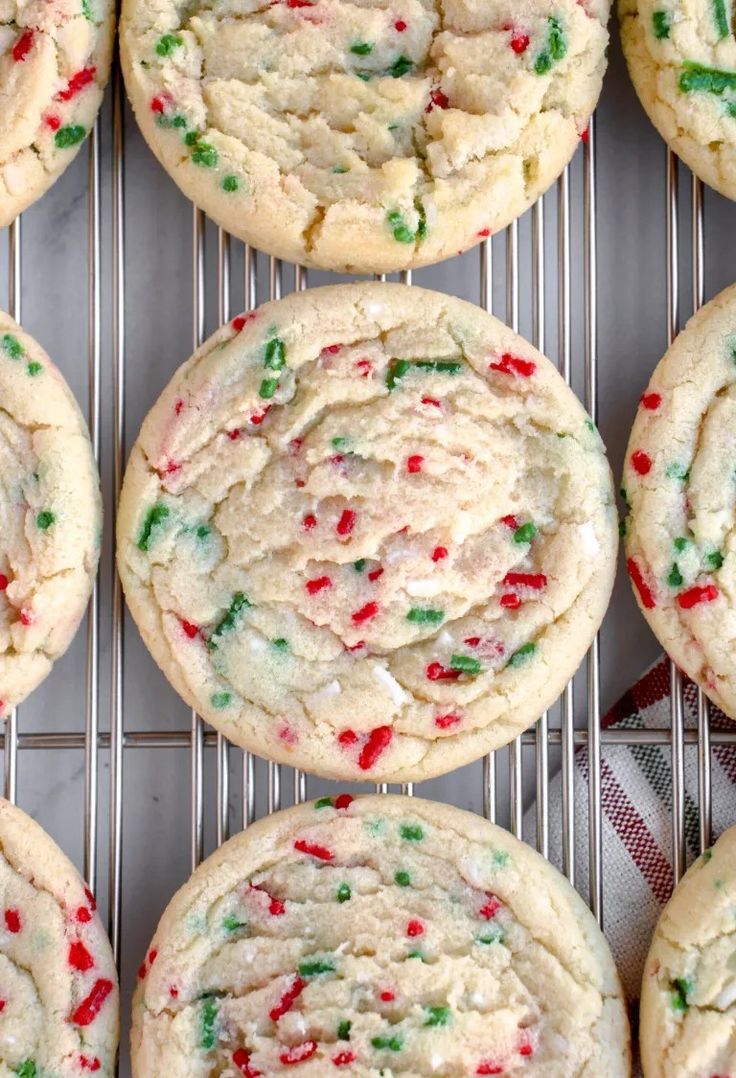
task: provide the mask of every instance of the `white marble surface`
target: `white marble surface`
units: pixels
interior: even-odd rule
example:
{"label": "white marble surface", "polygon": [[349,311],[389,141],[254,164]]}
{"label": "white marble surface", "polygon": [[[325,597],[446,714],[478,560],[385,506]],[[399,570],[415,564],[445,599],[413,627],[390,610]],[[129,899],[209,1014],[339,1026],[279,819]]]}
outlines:
{"label": "white marble surface", "polygon": [[[615,40],[598,122],[600,427],[618,476],[636,401],[665,346],[665,150],[634,99]],[[191,353],[191,208],[145,148],[129,113],[126,117],[126,439],[129,446],[145,413],[174,370]],[[125,754],[124,885],[122,949],[124,1016],[135,973],[163,905],[188,873],[190,820],[189,755],[186,749],[132,749]],[[87,392],[87,158],[85,150],[52,191],[23,217],[23,324],[47,347],[84,404]],[[76,861],[82,865],[83,754],[73,750],[61,752],[20,752],[19,803],[43,823]],[[107,504],[107,534],[101,581],[102,604],[100,705],[103,730],[109,728],[111,533],[110,521],[111,471],[111,128],[109,95],[102,123],[103,186],[102,341],[102,475]],[[603,631],[602,699],[607,708],[659,651],[637,611],[622,571]],[[125,638],[125,726],[127,730],[188,729],[189,716],[148,657],[130,623]],[[21,711],[21,730],[82,730],[84,719],[86,641],[82,632],[67,656]],[[706,195],[706,292],[709,297],[736,277],[732,246],[736,207],[710,191]],[[583,301],[582,242],[582,159],[579,153],[572,170],[574,364],[577,390],[581,393]],[[478,253],[415,274],[415,281],[479,301]],[[481,810],[481,764],[422,786],[417,792]],[[547,353],[556,358],[556,190],[547,199]],[[100,753],[99,891],[103,912],[106,904],[109,756]],[[521,330],[530,335],[529,276],[529,214],[521,226]],[[215,231],[210,225],[207,237],[207,331],[216,325]],[[205,802],[208,851],[214,843],[215,798],[213,752],[207,750]],[[681,176],[683,267],[689,267],[689,173]],[[234,243],[233,309],[242,305],[242,247]],[[493,242],[497,253],[496,310],[503,318],[503,236]],[[239,753],[233,752],[233,828],[240,825]],[[6,238],[0,235],[0,302],[7,293]],[[682,270],[682,314],[690,313],[689,270]],[[259,275],[259,299],[267,296],[268,276],[265,259]],[[259,811],[265,811],[264,766],[259,766]],[[584,696],[579,691],[577,723],[586,722]],[[499,759],[501,793],[505,793],[506,754]],[[309,781],[310,796],[325,785]],[[122,1072],[127,1075],[127,1049],[124,1045]],[[558,755],[550,752],[551,768],[557,767]],[[499,820],[509,819],[501,802]],[[326,278],[315,273],[310,285]]]}

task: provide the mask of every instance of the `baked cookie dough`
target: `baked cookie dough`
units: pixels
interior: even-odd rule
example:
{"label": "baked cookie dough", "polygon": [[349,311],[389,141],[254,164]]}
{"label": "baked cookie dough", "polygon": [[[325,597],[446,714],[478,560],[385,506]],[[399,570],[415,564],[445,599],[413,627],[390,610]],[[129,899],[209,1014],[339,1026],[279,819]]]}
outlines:
{"label": "baked cookie dough", "polygon": [[335,1073],[362,1078],[384,1074],[453,1078],[465,1075],[621,1078],[630,1074],[628,1029],[619,981],[605,939],[581,898],[548,862],[502,829],[458,808],[396,796],[349,797],[326,798],[268,817],[227,843],[199,867],[165,910],[142,968],[134,1003],[132,1048],[133,1076],[214,1074],[236,1078],[296,1073],[315,1078]]}
{"label": "baked cookie dough", "polygon": [[272,303],[223,327],[178,371],[148,416],[129,460],[118,516],[118,565],[131,611],[156,661],[185,700],[237,744],[273,759],[337,778],[415,780],[446,772],[506,743],[538,718],[577,668],[603,616],[612,586],[617,540],[610,472],[598,433],[549,360],[497,320],[464,301],[405,285],[365,283],[312,290]]}
{"label": "baked cookie dough", "polygon": [[0,0],[0,227],[7,225],[23,210],[42,195],[72,160],[95,121],[110,68],[114,13],[113,0],[54,0],[54,4],[39,0]]}
{"label": "baked cookie dough", "polygon": [[729,198],[736,199],[736,42],[731,4],[726,0],[619,0],[622,42],[631,77],[641,102],[652,122],[665,140],[698,177]]}
{"label": "baked cookie dough", "polygon": [[102,519],[98,477],[84,420],[66,383],[40,346],[5,313],[0,312],[0,719],[4,716],[47,676],[55,660],[65,652],[85,612],[97,567]]}
{"label": "baked cookie dough", "polygon": [[0,1074],[22,1078],[86,1078],[92,1072],[102,1078],[114,1078],[118,1038],[118,994],[116,973],[110,946],[95,908],[95,900],[70,861],[36,822],[8,802],[0,799]]}
{"label": "baked cookie dough", "polygon": [[725,713],[736,719],[736,658],[732,643],[736,633],[736,536],[733,529],[736,510],[733,452],[736,423],[736,287],[730,287],[699,311],[690,321],[656,369],[641,400],[628,447],[622,492],[629,506],[625,524],[627,563],[640,608],[668,654]]}
{"label": "baked cookie dough", "polygon": [[644,970],[641,1000],[640,1037],[642,1062],[645,1078],[725,1078],[736,1070],[736,976],[733,965],[733,924],[736,901],[736,828],[731,828],[693,864],[673,893],[659,920]]}
{"label": "baked cookie dough", "polygon": [[307,265],[350,272],[388,272],[435,262],[470,247],[516,218],[553,182],[571,158],[599,96],[606,61],[608,0],[395,0],[223,0],[214,7],[208,2],[124,0],[121,21],[121,51],[127,87],[139,124],[151,148],[185,194],[230,232],[274,255]]}

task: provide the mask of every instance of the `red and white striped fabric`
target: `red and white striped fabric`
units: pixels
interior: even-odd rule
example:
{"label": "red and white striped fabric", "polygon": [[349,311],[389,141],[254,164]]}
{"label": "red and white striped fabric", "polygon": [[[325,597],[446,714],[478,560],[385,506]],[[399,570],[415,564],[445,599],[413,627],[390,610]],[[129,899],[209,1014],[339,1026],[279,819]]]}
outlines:
{"label": "red and white striped fabric", "polygon": [[[601,759],[603,876],[604,880],[604,927],[630,1002],[638,1000],[643,966],[658,916],[672,889],[672,784],[671,751],[668,745],[605,746]],[[662,658],[619,701],[603,719],[604,729],[670,729],[670,687],[669,660]],[[713,746],[711,761],[713,804],[713,838],[736,821],[736,746]],[[576,886],[586,899],[588,894],[588,849],[587,806],[588,752],[584,747],[575,756]],[[685,838],[688,864],[700,853],[697,752],[694,745],[685,748]],[[550,858],[560,866],[562,855],[561,775],[557,774],[550,782]],[[686,680],[684,696],[686,729],[697,727],[697,687]],[[735,730],[734,724],[711,705],[711,730]],[[526,818],[525,835],[534,836],[534,807]]]}

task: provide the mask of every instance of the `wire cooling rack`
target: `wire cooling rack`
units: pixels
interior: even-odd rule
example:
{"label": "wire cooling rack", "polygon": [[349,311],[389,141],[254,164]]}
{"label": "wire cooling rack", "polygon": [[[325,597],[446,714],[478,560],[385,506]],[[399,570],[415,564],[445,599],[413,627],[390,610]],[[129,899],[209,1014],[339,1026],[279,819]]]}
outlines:
{"label": "wire cooling rack", "polygon": [[[141,289],[137,258],[140,251],[139,208],[131,206],[128,187],[140,192],[155,166],[142,147],[116,70],[109,101],[90,138],[87,160],[69,169],[86,203],[73,211],[85,230],[67,236],[86,268],[86,342],[79,304],[75,387],[81,396],[86,352],[87,414],[106,499],[106,545],[83,636],[39,693],[7,720],[3,736],[5,796],[37,811],[57,839],[78,861],[105,911],[124,989],[121,1074],[129,1074],[126,1002],[141,955],[170,894],[207,851],[260,814],[323,792],[329,784],[240,752],[186,711],[148,661],[126,618],[113,558],[114,507],[129,446],[142,416],[172,372],[217,324],[263,300],[324,281],[327,277],[269,259],[229,237],[183,201],[166,178],[156,177],[180,208],[177,221],[191,219],[191,237],[147,235],[147,258],[155,264],[158,245],[168,242],[191,249],[191,283],[159,281],[154,291]],[[584,875],[592,912],[604,924],[602,845],[601,763],[610,746],[659,744],[670,754],[672,769],[672,868],[675,881],[685,868],[685,756],[697,751],[700,843],[709,845],[711,824],[711,747],[736,742],[736,733],[710,731],[707,700],[699,696],[697,730],[684,729],[681,676],[672,669],[671,729],[601,729],[601,644],[597,638],[583,666],[554,708],[512,744],[451,778],[423,784],[417,792],[476,808],[550,854],[550,775],[561,770],[561,868],[573,882]],[[552,189],[518,222],[444,268],[415,274],[415,281],[455,291],[454,282],[553,357],[597,420],[599,367],[598,323],[601,300],[598,271],[597,134],[594,119],[574,161]],[[692,308],[704,299],[704,191],[671,153],[663,153],[666,226],[666,337],[671,341],[680,325],[682,282],[692,282]],[[154,362],[158,343],[142,357],[136,330],[145,305],[159,308],[163,296],[177,290],[178,311],[191,315],[191,339],[144,383],[143,400],[137,400],[142,366]],[[28,286],[44,277],[43,259],[27,254],[26,222],[18,218],[0,249],[0,282],[7,282],[9,312],[21,322]],[[69,793],[63,813],[44,812],[44,776],[59,772]],[[587,819],[575,814],[575,752],[587,745]],[[586,828],[587,862],[581,866],[576,831]],[[156,685],[154,703],[147,703],[140,685]],[[72,695],[51,696],[55,687],[74,683]],[[53,332],[41,340],[56,357]],[[32,774],[36,798],[25,795]],[[31,762],[43,760],[41,778]]]}

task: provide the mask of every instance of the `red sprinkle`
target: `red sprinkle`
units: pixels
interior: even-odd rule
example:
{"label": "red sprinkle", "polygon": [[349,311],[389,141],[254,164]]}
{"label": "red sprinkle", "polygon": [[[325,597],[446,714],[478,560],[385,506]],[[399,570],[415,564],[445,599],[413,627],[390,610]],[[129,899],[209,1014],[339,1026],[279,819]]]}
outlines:
{"label": "red sprinkle", "polygon": [[157,114],[162,114],[165,109],[165,102],[163,98],[159,96],[155,96],[151,101],[150,105],[151,111]]}
{"label": "red sprinkle", "polygon": [[92,912],[87,907],[80,906],[76,911],[75,916],[78,923],[89,923],[92,919]]}
{"label": "red sprinkle", "polygon": [[[283,1065],[294,1065],[305,1061],[313,1056],[317,1050],[317,1045],[315,1041],[310,1040],[290,1048],[285,1052],[281,1053],[279,1057],[280,1061]],[[304,3],[304,0],[287,0],[289,6],[312,6]]]}
{"label": "red sprinkle", "polygon": [[357,515],[353,510],[345,509],[342,513],[337,525],[336,530],[338,535],[343,536],[349,535],[353,530],[357,519]]}
{"label": "red sprinkle", "polygon": [[435,107],[445,110],[449,107],[449,99],[440,89],[433,89],[430,94],[430,100],[425,109],[425,113],[430,113],[433,109]]}
{"label": "red sprinkle", "polygon": [[399,19],[394,23],[394,27],[397,32],[404,32],[407,28],[407,24],[403,19]]}
{"label": "red sprinkle", "polygon": [[177,987],[172,985],[169,989],[169,994],[172,999],[177,999],[179,995],[179,991]]}
{"label": "red sprinkle", "polygon": [[519,523],[517,518],[513,515],[507,515],[501,518],[501,523],[512,530],[517,530],[519,527]]}
{"label": "red sprinkle", "polygon": [[386,1002],[391,1002],[395,1000],[395,994],[391,991],[382,991],[379,997],[381,1001]]}
{"label": "red sprinkle", "polygon": [[526,1057],[531,1057],[534,1053],[534,1049],[530,1033],[526,1030],[521,1033],[518,1050],[519,1055]]}
{"label": "red sprinkle", "polygon": [[80,972],[84,972],[94,967],[95,963],[93,957],[81,941],[75,941],[70,944],[68,956],[69,965]]}
{"label": "red sprinkle", "polygon": [[286,911],[285,903],[281,900],[273,896],[261,886],[255,885],[250,885],[251,889],[258,891],[266,895],[269,900],[269,913],[273,916],[282,916]]}
{"label": "red sprinkle", "polygon": [[8,577],[5,575],[0,573],[0,592],[4,591],[8,588],[9,581]]}
{"label": "red sprinkle", "polygon": [[193,639],[199,634],[199,627],[194,624],[182,619],[181,622],[181,627],[188,638]]}
{"label": "red sprinkle", "polygon": [[6,1005],[6,1001],[1,999],[0,1000],[0,1013],[3,1011]]}
{"label": "red sprinkle", "polygon": [[335,800],[335,808],[339,810],[347,809],[354,799],[350,794],[345,793],[337,796]]}
{"label": "red sprinkle", "polygon": [[343,1051],[332,1057],[332,1061],[335,1066],[339,1067],[348,1065],[356,1060],[356,1054],[349,1050],[347,1051]]}
{"label": "red sprinkle", "polygon": [[652,467],[652,461],[648,454],[641,450],[635,450],[631,457],[631,465],[636,473],[643,476],[649,473]]}
{"label": "red sprinkle", "polygon": [[259,413],[255,413],[250,416],[250,421],[253,425],[257,426],[261,424],[264,420],[268,414],[272,407],[269,404],[263,411]]}
{"label": "red sprinkle", "polygon": [[365,641],[362,640],[351,646],[344,645],[345,650],[351,653],[359,651],[365,649]]}
{"label": "red sprinkle", "polygon": [[437,399],[426,396],[422,397],[422,403],[425,405],[432,406],[437,408],[441,408],[441,402]]}
{"label": "red sprinkle", "polygon": [[428,679],[433,681],[444,680],[456,680],[460,677],[461,671],[456,671],[446,668],[440,663],[436,661],[429,664],[426,669],[426,675]]}
{"label": "red sprinkle", "polygon": [[368,574],[367,573],[369,581],[374,582],[382,576],[384,572],[384,568],[380,567],[370,571]]}
{"label": "red sprinkle", "polygon": [[580,136],[582,142],[587,145],[589,143],[590,135],[590,129],[589,124],[583,131]]}
{"label": "red sprinkle", "polygon": [[6,909],[4,916],[5,924],[8,931],[12,934],[18,934],[21,930],[21,920],[19,912],[15,909]]}
{"label": "red sprinkle", "polygon": [[677,598],[678,605],[683,609],[690,609],[702,603],[706,603],[714,601],[719,596],[719,589],[713,584],[699,586],[695,586],[680,594]]}
{"label": "red sprinkle", "polygon": [[510,571],[503,579],[503,584],[511,587],[518,586],[528,587],[535,590],[541,590],[547,586],[547,579],[546,575],[539,573],[535,574]]}
{"label": "red sprinkle", "polygon": [[227,431],[227,436],[230,440],[234,442],[239,440],[241,436],[241,430],[238,428],[236,428],[231,430]]}
{"label": "red sprinkle", "polygon": [[373,370],[373,366],[370,360],[365,358],[356,362],[355,367],[361,371],[361,376],[365,378],[369,377]]}
{"label": "red sprinkle", "polygon": [[475,1073],[480,1076],[497,1075],[503,1074],[505,1068],[501,1065],[494,1062],[482,1062],[478,1067]]}
{"label": "red sprinkle", "polygon": [[65,101],[69,101],[88,85],[94,81],[96,71],[96,67],[89,67],[80,70],[71,77],[65,90],[59,92],[57,96],[59,100]]}
{"label": "red sprinkle", "polygon": [[100,1060],[96,1057],[89,1057],[84,1055],[80,1055],[79,1060],[80,1065],[83,1070],[88,1070],[91,1072],[98,1072],[101,1068]]}
{"label": "red sprinkle", "polygon": [[348,729],[341,732],[338,736],[338,742],[344,746],[349,746],[355,744],[358,740],[358,736],[353,730]]}
{"label": "red sprinkle", "polygon": [[358,758],[358,765],[361,770],[368,770],[373,767],[392,741],[393,732],[391,726],[382,726],[372,730]]}
{"label": "red sprinkle", "polygon": [[407,471],[411,474],[415,474],[421,472],[424,461],[424,457],[420,455],[412,455],[407,460]]}
{"label": "red sprinkle", "polygon": [[295,976],[290,986],[282,995],[278,1003],[269,1012],[269,1016],[273,1022],[278,1022],[279,1019],[290,1010],[296,1000],[302,992],[306,984],[299,976]]}
{"label": "red sprinkle", "polygon": [[425,930],[423,925],[420,921],[413,919],[408,922],[406,929],[406,935],[413,938],[423,935]]}
{"label": "red sprinkle", "polygon": [[655,411],[660,407],[662,400],[661,394],[654,392],[647,392],[642,395],[640,402],[645,409]]}
{"label": "red sprinkle", "polygon": [[379,612],[379,607],[377,603],[373,602],[369,602],[360,609],[352,613],[352,620],[354,624],[361,624],[375,617]]}
{"label": "red sprinkle", "polygon": [[324,589],[332,586],[332,581],[330,577],[326,576],[312,579],[306,582],[306,588],[309,594],[313,595]]}
{"label": "red sprinkle", "polygon": [[479,910],[479,916],[480,916],[487,920],[491,920],[502,907],[502,904],[496,896],[490,892],[486,892],[487,903]]}
{"label": "red sprinkle", "polygon": [[319,860],[330,861],[334,860],[334,853],[327,848],[318,844],[311,843],[303,839],[299,839],[294,841],[294,848],[298,851],[309,855]]}
{"label": "red sprinkle", "polygon": [[511,354],[504,353],[499,361],[490,364],[490,369],[501,373],[523,377],[531,377],[534,373],[536,369],[536,365],[533,361],[527,360],[512,356]]}
{"label": "red sprinkle", "polygon": [[98,1015],[107,998],[113,990],[113,983],[106,979],[98,979],[89,994],[78,1006],[71,1016],[72,1024],[84,1027],[90,1025]]}
{"label": "red sprinkle", "polygon": [[250,1061],[252,1053],[248,1050],[244,1048],[240,1048],[234,1052],[232,1059],[233,1063],[239,1068],[245,1078],[260,1078],[262,1072],[258,1071],[251,1065]]}
{"label": "red sprinkle", "polygon": [[655,609],[656,603],[652,590],[646,580],[642,571],[634,558],[627,558],[627,570],[632,581],[635,586],[643,605],[645,609]]}
{"label": "red sprinkle", "polygon": [[89,888],[85,887],[84,890],[85,895],[89,903],[91,910],[94,911],[97,909],[96,901],[94,896],[92,892]]}
{"label": "red sprinkle", "polygon": [[448,556],[448,551],[446,547],[442,546],[437,546],[433,551],[431,556],[433,561],[436,562],[442,560]]}
{"label": "red sprinkle", "polygon": [[325,352],[334,355],[338,354],[341,350],[342,346],[339,344],[334,344],[336,345],[327,346],[322,350]]}
{"label": "red sprinkle", "polygon": [[436,726],[441,729],[446,729],[458,724],[461,720],[461,716],[455,713],[448,713],[436,717],[434,721]]}
{"label": "red sprinkle", "polygon": [[16,42],[12,50],[12,54],[14,62],[23,62],[26,58],[32,47],[33,43],[33,30],[27,29],[23,33]]}
{"label": "red sprinkle", "polygon": [[515,54],[522,55],[527,49],[530,43],[530,39],[529,36],[518,31],[514,31],[510,43],[511,47]]}
{"label": "red sprinkle", "polygon": [[235,332],[240,332],[248,322],[254,320],[256,316],[256,312],[251,312],[251,313],[233,318],[231,322],[231,326]]}
{"label": "red sprinkle", "polygon": [[491,233],[491,228],[485,228],[477,232],[477,236],[484,239],[490,237]]}
{"label": "red sprinkle", "polygon": [[505,609],[518,609],[522,604],[521,598],[517,594],[510,592],[501,596],[500,601],[500,606]]}
{"label": "red sprinkle", "polygon": [[303,519],[302,523],[302,527],[306,530],[310,530],[314,528],[317,524],[317,519],[315,515],[309,512]]}

